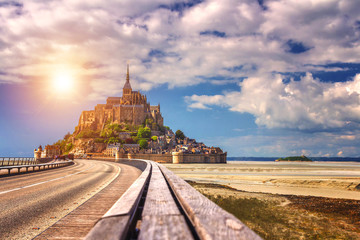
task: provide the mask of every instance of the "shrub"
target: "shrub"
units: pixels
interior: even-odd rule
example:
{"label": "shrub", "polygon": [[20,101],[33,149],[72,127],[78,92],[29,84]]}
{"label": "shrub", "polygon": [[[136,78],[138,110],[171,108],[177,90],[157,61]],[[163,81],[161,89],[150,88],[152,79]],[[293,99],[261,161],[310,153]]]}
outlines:
{"label": "shrub", "polygon": [[119,143],[120,141],[120,139],[115,137],[111,137],[105,141],[105,143],[112,144]]}
{"label": "shrub", "polygon": [[95,141],[97,143],[104,143],[106,139],[102,138],[96,138]]}
{"label": "shrub", "polygon": [[151,132],[150,128],[146,127],[144,128],[140,127],[142,128],[139,128],[137,135],[138,138],[150,138],[151,134]]}
{"label": "shrub", "polygon": [[67,152],[71,151],[72,147],[73,149],[73,144],[72,143],[68,143],[65,148],[65,152]]}
{"label": "shrub", "polygon": [[177,130],[175,134],[176,136],[176,138],[183,140],[184,140],[185,136],[183,132],[181,130]]}
{"label": "shrub", "polygon": [[88,129],[81,131],[76,137],[76,139],[81,138],[95,138],[100,136],[100,133],[97,131],[92,130]]}
{"label": "shrub", "polygon": [[139,139],[139,144],[141,149],[146,149],[148,147],[148,143],[147,140],[143,139],[141,139],[140,141]]}

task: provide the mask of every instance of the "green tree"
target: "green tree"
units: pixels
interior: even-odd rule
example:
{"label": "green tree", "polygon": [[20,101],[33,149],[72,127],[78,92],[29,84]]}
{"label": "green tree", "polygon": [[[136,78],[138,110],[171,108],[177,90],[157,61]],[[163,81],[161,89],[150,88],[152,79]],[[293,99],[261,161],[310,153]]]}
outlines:
{"label": "green tree", "polygon": [[106,143],[111,144],[119,143],[120,141],[118,138],[114,137],[110,137],[109,139],[105,141]]}
{"label": "green tree", "polygon": [[151,137],[152,141],[156,142],[158,139],[158,137],[157,136],[153,136]]}
{"label": "green tree", "polygon": [[81,138],[95,138],[100,136],[100,132],[88,129],[85,130],[79,133],[76,137],[76,139]]}
{"label": "green tree", "polygon": [[57,142],[52,145],[57,146],[59,146],[62,152],[64,152],[66,148],[67,142],[66,140],[62,139],[63,140],[58,140]]}
{"label": "green tree", "polygon": [[112,137],[116,137],[120,134],[119,133],[123,131],[121,125],[117,124],[118,123],[114,123],[112,124],[108,124],[103,130],[100,135],[102,137],[108,138]]}
{"label": "green tree", "polygon": [[142,128],[139,128],[137,135],[138,138],[150,138],[151,136],[151,132],[150,128],[146,127],[144,128],[140,127]]}
{"label": "green tree", "polygon": [[137,143],[139,139],[137,136],[132,136],[131,138],[133,139],[134,143]]}
{"label": "green tree", "polygon": [[184,140],[185,136],[183,132],[181,130],[177,130],[175,134],[176,138],[178,138],[182,140]]}
{"label": "green tree", "polygon": [[153,120],[148,118],[145,120],[145,126],[151,126],[151,125],[153,122]]}
{"label": "green tree", "polygon": [[64,137],[64,140],[68,140],[68,139],[71,135],[69,131]]}
{"label": "green tree", "polygon": [[148,147],[148,143],[146,139],[141,139],[140,141],[139,139],[139,144],[141,149],[146,149]]}
{"label": "green tree", "polygon": [[65,148],[65,151],[67,154],[70,150],[71,152],[72,147],[73,149],[73,144],[72,143],[68,143]]}

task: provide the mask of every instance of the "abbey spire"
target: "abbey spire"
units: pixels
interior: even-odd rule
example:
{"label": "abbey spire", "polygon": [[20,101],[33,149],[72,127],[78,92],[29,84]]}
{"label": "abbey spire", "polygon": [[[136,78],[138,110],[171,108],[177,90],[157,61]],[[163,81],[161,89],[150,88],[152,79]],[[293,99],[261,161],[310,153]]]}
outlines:
{"label": "abbey spire", "polygon": [[129,64],[127,64],[127,71],[126,82],[129,82],[130,79],[129,74]]}
{"label": "abbey spire", "polygon": [[123,96],[129,94],[131,94],[132,90],[130,82],[129,69],[129,64],[127,64],[127,70],[126,81],[123,88]]}

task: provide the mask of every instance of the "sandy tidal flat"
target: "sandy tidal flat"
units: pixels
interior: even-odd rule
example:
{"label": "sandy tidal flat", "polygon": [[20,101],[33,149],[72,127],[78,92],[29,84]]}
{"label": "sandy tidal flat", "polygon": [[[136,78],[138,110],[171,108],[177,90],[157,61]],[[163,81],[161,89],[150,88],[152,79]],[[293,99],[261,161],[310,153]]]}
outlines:
{"label": "sandy tidal flat", "polygon": [[309,196],[314,196],[360,200],[360,163],[350,162],[269,162],[247,161],[231,161],[226,164],[163,164],[183,179],[204,183],[213,183],[227,185],[242,191],[282,194]]}

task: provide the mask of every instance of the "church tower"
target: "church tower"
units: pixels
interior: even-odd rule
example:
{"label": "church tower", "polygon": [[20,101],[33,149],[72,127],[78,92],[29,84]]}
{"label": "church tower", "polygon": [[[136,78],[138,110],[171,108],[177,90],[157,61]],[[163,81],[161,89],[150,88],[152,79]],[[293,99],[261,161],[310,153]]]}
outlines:
{"label": "church tower", "polygon": [[131,84],[130,83],[129,68],[129,64],[127,64],[127,70],[126,81],[123,88],[123,97],[130,96],[132,92]]}

